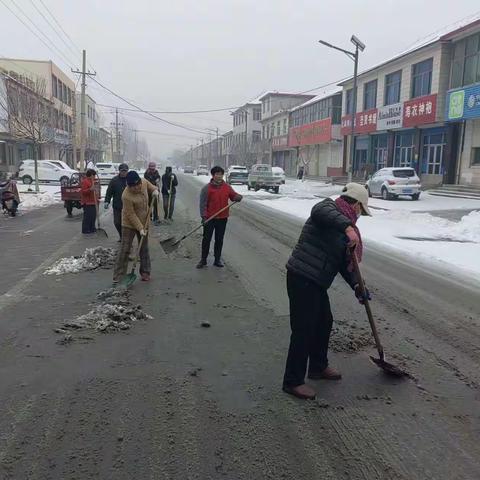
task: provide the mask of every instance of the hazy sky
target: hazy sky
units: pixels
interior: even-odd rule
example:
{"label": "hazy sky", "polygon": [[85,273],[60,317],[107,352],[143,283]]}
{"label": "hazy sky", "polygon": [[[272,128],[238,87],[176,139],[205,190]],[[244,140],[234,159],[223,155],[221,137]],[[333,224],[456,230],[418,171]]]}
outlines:
{"label": "hazy sky", "polygon": [[[70,66],[80,66],[80,52],[75,56],[59,39],[34,6],[47,16],[42,2],[48,7],[78,47],[87,49],[90,65],[98,71],[98,80],[116,92],[146,109],[161,110],[197,110],[239,106],[266,90],[275,90],[299,92],[348,76],[352,72],[353,64],[346,56],[321,46],[317,42],[320,38],[347,48],[352,32],[368,46],[360,59],[360,70],[364,69],[403,51],[416,41],[463,18],[478,14],[480,7],[478,0],[441,1],[437,0],[302,0],[240,0],[135,0],[1,0],[0,55],[6,57],[51,59],[67,72]],[[173,149],[195,145],[202,135],[171,127],[140,114],[129,115],[125,119],[136,123],[139,129],[180,135],[179,137],[145,134],[153,154],[164,157]],[[231,128],[231,116],[226,112],[182,115],[165,114],[159,116],[199,129],[218,127],[222,133]],[[50,50],[10,13],[2,2],[6,3],[28,22],[16,7],[20,7],[69,59],[68,66],[58,52]],[[88,93],[100,103],[129,107],[89,81]],[[105,122],[108,127],[111,119],[106,113]]]}

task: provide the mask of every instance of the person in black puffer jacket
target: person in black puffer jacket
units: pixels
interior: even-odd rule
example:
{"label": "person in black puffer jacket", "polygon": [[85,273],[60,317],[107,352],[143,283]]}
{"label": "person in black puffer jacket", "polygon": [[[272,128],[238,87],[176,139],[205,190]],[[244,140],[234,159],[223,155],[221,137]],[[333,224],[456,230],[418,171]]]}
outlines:
{"label": "person in black puffer jacket", "polygon": [[[160,174],[156,168],[156,162],[150,162],[147,169],[144,174],[144,178],[150,182],[153,186],[159,187],[160,182],[161,178]],[[157,222],[159,221],[159,204],[158,199],[154,201],[152,211],[152,221]],[[151,201],[151,198],[148,199]]]}
{"label": "person in black puffer jacket", "polygon": [[341,374],[328,365],[328,346],[333,320],[327,291],[339,272],[350,286],[351,286],[360,302],[364,301],[354,273],[350,255],[353,248],[360,262],[362,254],[362,241],[356,222],[359,215],[369,215],[367,190],[361,184],[349,183],[345,187],[341,196],[335,200],[328,198],[315,205],[312,209],[310,218],[306,221],[298,241],[287,263],[287,288],[290,304],[291,338],[283,382],[283,391],[299,398],[308,399],[315,399],[315,391],[304,382],[308,363],[308,377],[315,380],[320,379],[337,380],[341,378]]}
{"label": "person in black puffer jacket", "polygon": [[110,203],[113,198],[113,216],[114,224],[119,235],[119,241],[121,240],[122,232],[121,220],[122,214],[122,195],[126,185],[126,176],[129,169],[127,164],[123,163],[119,165],[119,174],[110,180],[106,193],[104,201],[104,207],[106,211],[109,207]]}

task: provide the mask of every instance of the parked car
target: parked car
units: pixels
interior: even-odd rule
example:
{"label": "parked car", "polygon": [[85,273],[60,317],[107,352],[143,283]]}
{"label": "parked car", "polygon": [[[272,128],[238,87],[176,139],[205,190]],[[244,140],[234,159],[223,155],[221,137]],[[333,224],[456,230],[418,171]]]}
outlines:
{"label": "parked car", "polygon": [[66,163],[60,160],[44,159],[47,161],[58,166],[59,168],[68,170],[72,168]]}
{"label": "parked car", "polygon": [[248,169],[244,166],[233,165],[228,168],[226,178],[227,183],[232,184],[236,183],[239,184],[248,184]]}
{"label": "parked car", "polygon": [[252,168],[248,176],[248,190],[253,189],[257,191],[261,189],[264,189],[268,191],[271,190],[275,193],[279,193],[279,189],[281,184],[281,179],[275,177],[271,166],[267,164],[257,164],[252,166]]}
{"label": "parked car", "polygon": [[[38,180],[44,182],[58,182],[62,183],[69,179],[73,173],[78,173],[77,171],[67,166],[63,168],[59,167],[58,165],[47,160],[38,160]],[[35,177],[34,160],[28,159],[21,162],[19,166],[19,170],[16,176],[25,184],[30,184],[34,181]]]}
{"label": "parked car", "polygon": [[188,173],[193,174],[194,172],[194,168],[191,166],[185,166],[183,170],[184,173]]}
{"label": "parked car", "polygon": [[97,175],[100,180],[101,184],[108,184],[113,177],[117,175],[118,171],[118,167],[115,163],[107,162],[103,163],[96,163],[96,169]]}
{"label": "parked car", "polygon": [[419,200],[421,189],[420,179],[414,169],[410,167],[390,167],[381,169],[372,175],[366,183],[366,187],[370,196],[380,196],[385,200],[398,198],[399,195],[411,196],[412,200]]}
{"label": "parked car", "polygon": [[272,167],[272,169],[274,176],[280,178],[282,184],[285,184],[285,173],[282,167]]}
{"label": "parked car", "polygon": [[197,176],[202,175],[209,175],[209,171],[208,166],[204,165],[200,165],[197,169]]}

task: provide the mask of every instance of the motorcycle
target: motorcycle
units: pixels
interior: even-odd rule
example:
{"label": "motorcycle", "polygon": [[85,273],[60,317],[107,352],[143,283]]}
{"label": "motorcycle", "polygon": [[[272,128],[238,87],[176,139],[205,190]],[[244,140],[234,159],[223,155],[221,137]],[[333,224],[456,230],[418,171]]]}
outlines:
{"label": "motorcycle", "polygon": [[11,179],[5,180],[0,180],[0,196],[2,209],[5,214],[15,217],[17,212],[20,199],[17,187],[15,181]]}

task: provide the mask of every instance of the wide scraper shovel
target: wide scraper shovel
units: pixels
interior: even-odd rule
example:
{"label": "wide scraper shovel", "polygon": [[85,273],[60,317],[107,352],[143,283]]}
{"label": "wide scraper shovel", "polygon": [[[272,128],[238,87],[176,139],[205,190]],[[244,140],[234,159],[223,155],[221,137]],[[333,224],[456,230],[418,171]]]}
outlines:
{"label": "wide scraper shovel", "polygon": [[175,240],[175,237],[170,237],[164,240],[160,241],[161,246],[167,255],[177,250],[181,242],[205,225],[215,218],[220,214],[226,210],[230,208],[236,203],[239,203],[234,201],[221,209],[214,214],[205,221],[183,236],[179,240]]}
{"label": "wide scraper shovel", "polygon": [[380,358],[376,358],[370,355],[370,359],[387,374],[393,376],[398,377],[409,376],[409,374],[398,367],[386,361],[385,360],[384,350],[380,340],[376,326],[366,293],[365,283],[361,274],[356,253],[354,249],[351,250],[352,261],[359,285],[363,296],[364,304],[376,346]]}
{"label": "wide scraper shovel", "polygon": [[100,225],[100,215],[98,203],[97,199],[96,190],[94,189],[93,191],[96,210],[97,227],[96,232],[97,234],[102,235],[108,238],[108,234],[107,233]]}

